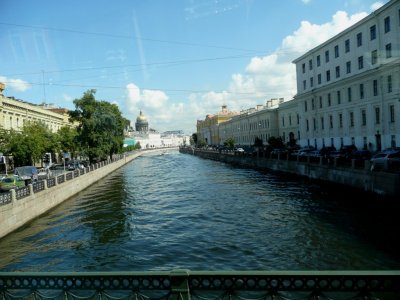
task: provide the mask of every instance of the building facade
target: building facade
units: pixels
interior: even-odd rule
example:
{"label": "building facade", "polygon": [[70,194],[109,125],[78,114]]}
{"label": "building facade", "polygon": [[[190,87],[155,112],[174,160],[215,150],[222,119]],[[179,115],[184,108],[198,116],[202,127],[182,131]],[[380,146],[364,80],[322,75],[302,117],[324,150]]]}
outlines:
{"label": "building facade", "polygon": [[278,129],[278,108],[280,103],[283,103],[284,99],[280,98],[278,99],[272,99],[267,101],[265,105],[257,105],[257,107],[241,111],[239,115],[233,117],[229,120],[219,125],[219,129],[220,139],[219,144],[222,145],[228,138],[233,138],[235,145],[245,145],[247,146],[254,145],[256,138],[260,138],[265,145],[268,140],[272,136],[277,137],[279,132]]}
{"label": "building facade", "polygon": [[293,101],[297,103],[300,116],[299,125],[299,145],[304,146],[310,145],[319,148],[326,146],[334,146],[338,148],[344,145],[354,145],[360,149],[368,149],[372,151],[379,151],[386,148],[399,146],[400,140],[400,88],[400,1],[393,0],[349,28],[295,60],[297,80],[297,94]]}
{"label": "building facade", "polygon": [[226,105],[223,105],[221,111],[216,114],[212,115],[207,115],[205,119],[197,121],[197,137],[198,141],[203,141],[209,145],[216,145],[220,144],[220,130],[219,125],[229,120],[234,116],[238,115],[238,112],[233,112],[228,110]]}
{"label": "building facade", "polygon": [[62,127],[66,125],[71,126],[71,124],[68,119],[68,111],[65,109],[57,109],[43,105],[35,105],[22,100],[15,99],[14,97],[7,97],[2,94],[6,86],[2,83],[0,83],[0,127],[9,130],[21,131],[25,122],[41,122],[47,126],[52,132],[57,132]]}

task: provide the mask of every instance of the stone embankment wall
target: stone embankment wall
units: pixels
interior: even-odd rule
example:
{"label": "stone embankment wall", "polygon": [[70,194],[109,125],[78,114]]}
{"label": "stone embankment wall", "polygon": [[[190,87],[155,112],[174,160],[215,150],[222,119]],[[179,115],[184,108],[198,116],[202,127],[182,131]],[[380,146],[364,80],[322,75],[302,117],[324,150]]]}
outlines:
{"label": "stone embankment wall", "polygon": [[299,161],[299,159],[291,160],[286,157],[282,159],[276,158],[257,156],[250,156],[237,153],[220,153],[217,151],[212,151],[188,148],[181,148],[179,152],[195,155],[207,159],[216,160],[235,165],[257,169],[271,170],[283,172],[320,180],[332,183],[340,184],[359,189],[363,191],[390,197],[398,197],[400,194],[400,173],[378,172],[370,172],[369,161],[365,161],[365,165],[359,166],[354,160],[348,165],[339,165],[336,161],[326,162],[321,158],[317,158],[317,160],[311,161],[308,157],[303,161]]}
{"label": "stone embankment wall", "polygon": [[10,193],[0,194],[0,238],[1,238],[68,199],[117,169],[144,153],[143,151],[132,152],[128,155],[122,155],[112,161],[98,163],[80,171],[78,170],[60,175],[55,178],[49,179],[15,190],[11,190]]}

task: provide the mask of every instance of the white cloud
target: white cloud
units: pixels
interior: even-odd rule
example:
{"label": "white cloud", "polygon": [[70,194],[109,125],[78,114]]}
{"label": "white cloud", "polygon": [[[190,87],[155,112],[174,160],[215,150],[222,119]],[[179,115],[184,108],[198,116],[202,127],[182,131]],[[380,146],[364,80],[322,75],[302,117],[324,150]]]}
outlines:
{"label": "white cloud", "polygon": [[338,11],[329,22],[322,24],[313,24],[308,21],[302,21],[298,29],[288,36],[283,39],[279,48],[272,53],[265,56],[252,58],[243,73],[233,74],[227,90],[220,93],[216,93],[210,92],[203,95],[192,95],[190,99],[191,108],[198,112],[204,112],[202,119],[207,114],[217,112],[222,104],[227,104],[229,109],[234,110],[238,110],[253,107],[258,104],[265,104],[266,100],[273,98],[282,97],[289,101],[296,93],[296,82],[295,65],[291,62],[305,53],[314,47],[322,43],[360,20],[368,14],[366,13],[360,13],[349,16],[346,12]]}
{"label": "white cloud", "polygon": [[8,78],[4,76],[0,76],[0,82],[2,82],[6,84],[6,88],[10,88],[19,92],[23,92],[32,87],[31,86],[28,82],[20,79],[16,79]]}
{"label": "white cloud", "polygon": [[377,10],[378,9],[384,5],[384,3],[380,2],[376,2],[374,3],[370,6],[370,10],[373,11]]}
{"label": "white cloud", "polygon": [[310,3],[312,1],[310,0],[302,0],[303,3],[306,4]]}
{"label": "white cloud", "polygon": [[183,120],[186,115],[185,112],[183,103],[170,103],[168,95],[164,92],[159,90],[151,90],[145,89],[141,91],[139,87],[133,83],[131,83],[126,86],[127,90],[125,106],[133,123],[141,110],[148,118],[150,127],[162,131],[174,129],[185,129],[177,126],[187,126],[184,128],[189,128],[191,124],[186,124],[187,120]]}
{"label": "white cloud", "polygon": [[231,79],[224,91],[210,91],[206,93],[192,93],[187,104],[178,104],[170,103],[169,98],[163,91],[146,90],[140,91],[139,87],[132,83],[127,86],[126,106],[135,119],[141,109],[148,117],[151,127],[162,130],[159,126],[167,126],[164,130],[175,129],[188,129],[195,131],[196,119],[204,119],[206,115],[218,112],[223,104],[227,105],[229,110],[237,110],[253,107],[259,104],[263,104],[271,98],[284,97],[288,101],[296,94],[296,81],[295,66],[292,61],[365,17],[368,13],[360,13],[349,16],[345,11],[337,11],[329,22],[322,24],[314,24],[306,20],[301,22],[299,28],[282,40],[281,44],[274,52],[264,56],[253,57],[242,73],[232,74]]}
{"label": "white cloud", "polygon": [[73,100],[74,100],[72,96],[65,94],[62,95],[62,96],[64,100],[64,101],[69,102],[73,102]]}

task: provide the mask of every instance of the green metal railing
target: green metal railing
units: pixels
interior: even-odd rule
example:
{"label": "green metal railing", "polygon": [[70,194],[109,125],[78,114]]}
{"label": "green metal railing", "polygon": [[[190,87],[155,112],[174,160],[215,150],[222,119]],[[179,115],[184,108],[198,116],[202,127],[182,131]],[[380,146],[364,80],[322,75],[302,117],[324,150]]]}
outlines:
{"label": "green metal railing", "polygon": [[400,271],[287,271],[265,272],[260,271],[238,272],[209,272],[182,270],[176,270],[169,272],[120,272],[86,273],[0,273],[0,299],[124,299],[147,300],[236,300],[293,299],[400,299]]}

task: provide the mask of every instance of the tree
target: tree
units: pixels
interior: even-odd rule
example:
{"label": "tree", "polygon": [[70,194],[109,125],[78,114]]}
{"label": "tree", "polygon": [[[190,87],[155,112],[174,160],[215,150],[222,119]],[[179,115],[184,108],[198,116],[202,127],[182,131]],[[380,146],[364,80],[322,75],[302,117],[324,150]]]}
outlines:
{"label": "tree", "polygon": [[114,153],[118,153],[122,151],[124,135],[123,137],[124,128],[129,121],[123,118],[117,106],[106,101],[97,101],[94,95],[96,91],[92,89],[85,92],[82,98],[74,100],[75,110],[70,112],[70,120],[78,122],[77,133],[77,141],[80,145],[83,153],[89,157],[90,163],[99,158],[104,160],[109,154],[110,158]]}
{"label": "tree", "polygon": [[284,144],[281,137],[277,137],[277,138],[273,136],[271,136],[268,140],[268,144],[273,148],[280,148],[284,147]]}
{"label": "tree", "polygon": [[9,154],[13,154],[14,166],[32,165],[41,160],[44,153],[53,151],[56,143],[55,135],[41,122],[27,122],[23,127],[21,132],[17,132],[11,129],[8,135],[9,140],[8,149]]}
{"label": "tree", "polygon": [[76,157],[76,156],[79,151],[79,145],[77,141],[77,132],[76,128],[68,126],[62,126],[57,133],[58,145],[58,150],[64,153],[65,152],[70,152],[72,157]]}
{"label": "tree", "polygon": [[225,146],[229,149],[233,149],[235,144],[235,140],[231,137],[229,138],[228,139],[224,141],[224,146]]}
{"label": "tree", "polygon": [[197,133],[193,133],[191,137],[191,143],[192,145],[192,141],[194,145],[197,145],[198,138]]}
{"label": "tree", "polygon": [[257,137],[256,137],[254,142],[254,146],[257,147],[263,147],[263,140],[261,138]]}

